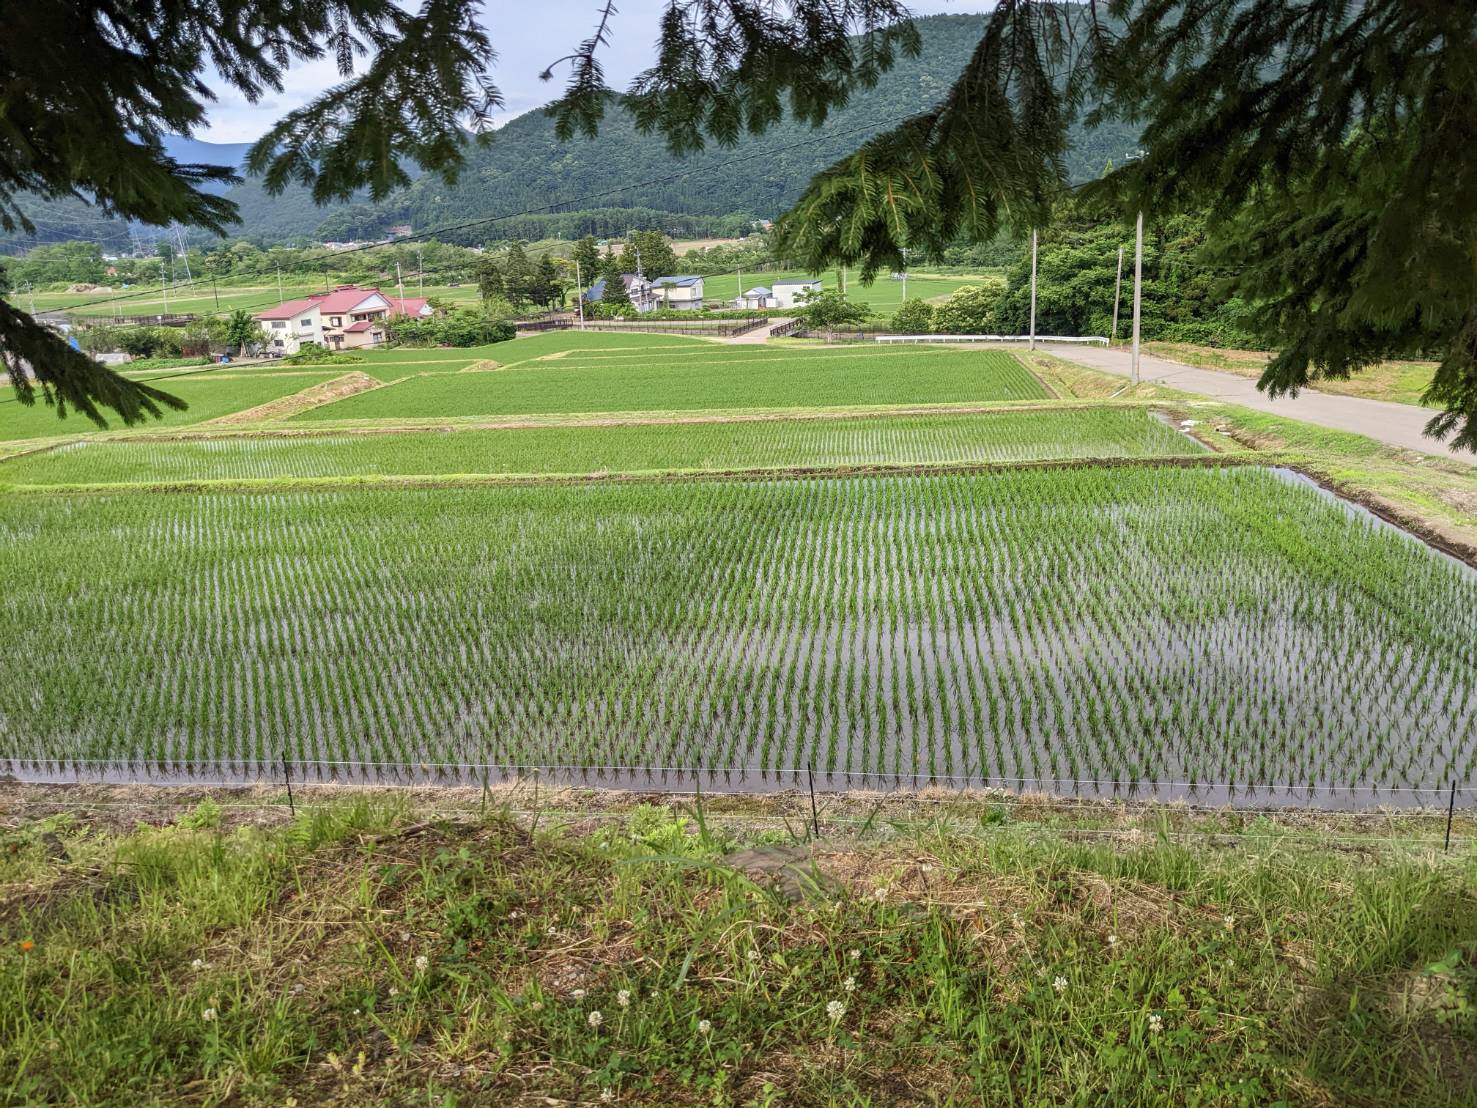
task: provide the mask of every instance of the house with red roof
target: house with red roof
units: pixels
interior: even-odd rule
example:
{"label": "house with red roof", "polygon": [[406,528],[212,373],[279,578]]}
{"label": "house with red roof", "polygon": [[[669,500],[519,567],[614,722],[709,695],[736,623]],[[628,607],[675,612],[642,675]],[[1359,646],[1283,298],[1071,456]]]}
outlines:
{"label": "house with red roof", "polygon": [[433,312],[426,298],[387,298],[379,289],[345,285],[329,291],[287,301],[256,315],[263,332],[264,352],[285,355],[296,354],[304,344],[315,343],[332,351],[382,345],[389,338],[389,320],[396,318],[428,318]]}

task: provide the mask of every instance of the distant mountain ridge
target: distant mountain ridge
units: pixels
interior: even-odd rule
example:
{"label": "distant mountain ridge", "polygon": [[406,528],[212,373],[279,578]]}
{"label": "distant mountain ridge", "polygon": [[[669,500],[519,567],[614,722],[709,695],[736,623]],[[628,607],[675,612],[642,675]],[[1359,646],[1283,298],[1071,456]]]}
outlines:
{"label": "distant mountain ridge", "polygon": [[[856,148],[861,142],[941,100],[979,43],[985,15],[942,15],[917,20],[924,47],[917,58],[902,58],[874,89],[860,91],[816,130],[787,119],[760,136],[742,138],[734,147],[715,146],[680,160],[670,156],[659,137],[639,134],[629,114],[612,105],[596,139],[558,140],[550,112],[536,109],[505,124],[487,147],[472,147],[460,179],[452,186],[435,176],[420,177],[379,204],[349,203],[317,207],[305,188],[293,186],[277,197],[268,196],[260,181],[251,178],[226,192],[240,207],[240,235],[267,244],[298,238],[319,239],[379,238],[390,225],[410,224],[417,233],[539,209],[621,208],[709,216],[745,213],[754,218],[773,218],[790,206],[817,172]],[[1078,129],[1068,159],[1069,174],[1077,181],[1098,175],[1108,160],[1119,160],[1136,145],[1137,130],[1115,124],[1092,130]],[[239,165],[248,144],[217,144],[179,137],[167,147],[178,160]],[[524,223],[492,224],[437,235],[448,241],[473,244],[514,234],[534,238]]]}

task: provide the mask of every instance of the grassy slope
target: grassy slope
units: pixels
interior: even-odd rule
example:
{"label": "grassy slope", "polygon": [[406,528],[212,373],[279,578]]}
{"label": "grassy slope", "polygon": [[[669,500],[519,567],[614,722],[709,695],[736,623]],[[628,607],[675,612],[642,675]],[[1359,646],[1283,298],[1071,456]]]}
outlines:
{"label": "grassy slope", "polygon": [[375,434],[97,443],[40,453],[0,465],[0,482],[30,485],[196,482],[388,475],[517,474],[569,474],[828,466],[896,465],[1200,453],[1204,448],[1140,408],[870,418],[779,420],[615,426],[565,426],[476,431]]}
{"label": "grassy slope", "polygon": [[296,416],[298,421],[347,419],[648,410],[682,410],[974,402],[1045,398],[1046,392],[1011,355],[993,351],[878,348],[860,352],[842,349],[803,351],[713,346],[704,351],[674,351],[671,356],[575,356],[522,362],[507,371],[415,378]]}
{"label": "grassy slope", "polygon": [[[752,272],[744,271],[740,290],[738,273],[704,278],[704,292],[706,301],[732,300],[741,292],[758,286],[768,286],[779,279],[811,279],[813,275],[800,271],[776,271]],[[862,285],[852,270],[847,283],[847,298],[869,305],[875,318],[889,316],[896,312],[902,301],[902,282],[883,273],[870,287]],[[978,282],[965,277],[953,277],[910,273],[907,290],[909,298],[933,299],[947,296],[961,287]],[[839,270],[831,270],[819,275],[825,290],[839,290],[841,286]]]}
{"label": "grassy slope", "polygon": [[[153,430],[191,425],[258,405],[305,389],[337,375],[334,371],[314,371],[309,367],[290,371],[270,373],[211,370],[207,374],[173,376],[170,370],[159,371],[155,385],[189,404],[185,411],[166,410],[162,419],[145,421],[138,430]],[[7,396],[0,396],[0,441],[97,433],[99,428],[83,416],[73,413],[60,420],[55,409],[41,404],[26,408]],[[110,421],[110,430],[119,430],[124,426],[116,417]]]}
{"label": "grassy slope", "polygon": [[[1370,367],[1344,380],[1325,378],[1314,381],[1310,387],[1316,391],[1416,405],[1420,404],[1423,393],[1430,386],[1436,363],[1424,361],[1392,361]],[[1145,345],[1146,352],[1187,364],[1222,370],[1248,377],[1259,377],[1272,355],[1265,352],[1205,347],[1180,343],[1152,342]]]}
{"label": "grassy slope", "polygon": [[[237,796],[228,808],[155,794],[12,790],[2,801],[9,819],[0,846],[0,1098],[13,1103],[481,1104],[485,1103],[758,1104],[1473,1104],[1477,1094],[1477,857],[1465,817],[1450,857],[1392,846],[1383,835],[1440,833],[1436,825],[1323,823],[1162,811],[1060,810],[1029,803],[896,800],[877,821],[873,803],[824,798],[823,838],[780,886],[814,890],[793,901],[729,867],[741,849],[789,842],[809,816],[786,800],[710,799],[702,814],[601,796],[558,794],[523,812],[531,796],[495,791],[481,819],[476,795],[442,795],[449,815],[376,796],[304,806],[290,823],[283,805]],[[55,800],[97,802],[93,815],[44,817]]]}

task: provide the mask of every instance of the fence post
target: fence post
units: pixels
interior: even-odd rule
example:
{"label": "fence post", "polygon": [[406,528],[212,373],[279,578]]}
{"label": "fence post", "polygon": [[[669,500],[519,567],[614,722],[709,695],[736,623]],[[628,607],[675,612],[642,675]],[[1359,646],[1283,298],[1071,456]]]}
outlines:
{"label": "fence post", "polygon": [[813,762],[807,764],[809,789],[812,812],[813,837],[818,839],[819,835],[817,806],[814,787],[813,774]]}
{"label": "fence post", "polygon": [[1448,817],[1446,822],[1445,839],[1443,851],[1449,853],[1453,820],[1456,789],[1456,783],[1454,778],[1450,787],[1448,810]]}
{"label": "fence post", "polygon": [[285,750],[281,754],[282,767],[283,767],[291,815],[295,816],[295,803],[292,789],[292,785],[289,765]]}

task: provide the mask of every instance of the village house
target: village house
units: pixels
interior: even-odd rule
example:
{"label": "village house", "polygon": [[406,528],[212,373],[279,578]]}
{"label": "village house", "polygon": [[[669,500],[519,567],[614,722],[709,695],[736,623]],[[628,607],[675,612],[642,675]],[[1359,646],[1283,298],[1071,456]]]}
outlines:
{"label": "village house", "polygon": [[298,353],[304,344],[313,343],[331,350],[341,350],[380,345],[388,340],[388,322],[394,318],[428,318],[433,312],[426,298],[388,298],[377,289],[348,285],[285,302],[256,315],[263,333],[262,349],[265,353],[287,355]]}
{"label": "village house", "polygon": [[703,278],[699,276],[670,276],[659,278],[652,282],[652,289],[658,301],[658,306],[664,309],[681,310],[699,310],[703,308],[704,299]]}
{"label": "village house", "polygon": [[[639,273],[622,273],[621,278],[631,303],[635,310],[640,313],[650,312],[661,306],[653,287],[653,283]],[[597,304],[603,300],[608,280],[602,277],[594,282],[581,297],[588,304]]]}

